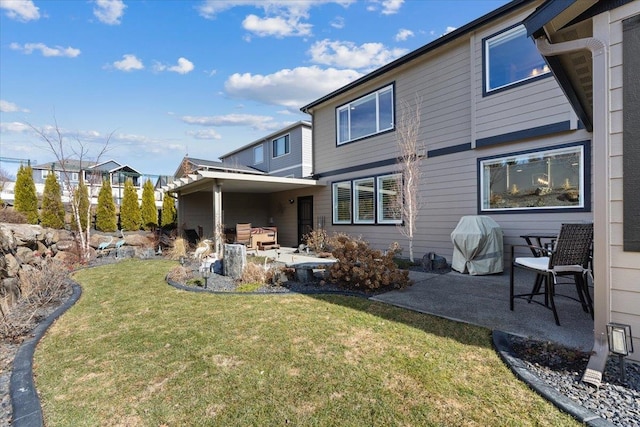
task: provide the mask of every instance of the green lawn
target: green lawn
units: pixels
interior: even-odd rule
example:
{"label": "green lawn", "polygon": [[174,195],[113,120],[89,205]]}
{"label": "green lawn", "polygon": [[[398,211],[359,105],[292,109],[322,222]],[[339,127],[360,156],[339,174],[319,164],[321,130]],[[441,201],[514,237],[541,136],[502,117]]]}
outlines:
{"label": "green lawn", "polygon": [[349,426],[578,425],[571,417],[565,415],[518,381],[491,348],[490,331],[354,297],[287,295],[220,295],[179,291],[164,283],[164,276],[176,262],[136,260],[78,271],[75,278],[83,287],[83,297],[53,325],[36,350],[34,365],[37,389],[41,398],[46,426],[208,426]]}

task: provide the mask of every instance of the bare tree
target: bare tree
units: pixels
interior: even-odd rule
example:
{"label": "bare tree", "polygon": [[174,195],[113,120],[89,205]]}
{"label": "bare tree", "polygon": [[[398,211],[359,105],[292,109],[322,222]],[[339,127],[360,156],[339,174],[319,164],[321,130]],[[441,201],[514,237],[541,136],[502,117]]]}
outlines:
{"label": "bare tree", "polygon": [[413,241],[416,233],[418,213],[422,205],[422,200],[418,190],[422,174],[420,163],[424,155],[424,142],[419,139],[422,100],[417,94],[413,104],[406,100],[401,103],[396,131],[399,150],[398,164],[402,174],[402,181],[400,185],[402,197],[398,200],[397,206],[402,222],[398,227],[400,232],[409,240],[409,260],[414,263]]}
{"label": "bare tree", "polygon": [[[88,261],[90,256],[91,202],[88,203],[86,215],[87,220],[85,229],[83,230],[80,211],[81,201],[78,190],[78,184],[84,172],[91,162],[98,163],[103,155],[108,151],[109,145],[113,132],[108,135],[104,144],[99,147],[97,155],[93,157],[93,162],[88,160],[90,150],[87,143],[83,142],[76,135],[74,143],[68,145],[54,116],[55,135],[51,136],[43,129],[39,129],[29,124],[31,128],[47,145],[49,150],[56,158],[57,167],[61,172],[61,177],[70,197],[70,203],[78,232],[80,255],[83,260]],[[90,201],[94,185],[101,183],[102,176],[98,174],[89,174],[87,184],[89,191],[89,199]],[[78,182],[72,180],[71,161],[78,162],[79,178]]]}

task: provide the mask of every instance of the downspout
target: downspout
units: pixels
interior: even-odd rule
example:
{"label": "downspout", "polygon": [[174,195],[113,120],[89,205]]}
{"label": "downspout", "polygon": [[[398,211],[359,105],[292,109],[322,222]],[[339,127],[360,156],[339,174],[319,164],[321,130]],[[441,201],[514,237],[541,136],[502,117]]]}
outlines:
{"label": "downspout", "polygon": [[[593,257],[597,262],[593,279],[594,287],[594,342],[590,358],[581,381],[598,387],[601,383],[603,373],[609,353],[606,327],[610,319],[610,262],[609,253],[610,231],[609,160],[609,141],[608,137],[609,109],[608,94],[609,90],[608,71],[608,55],[606,44],[600,39],[593,37],[552,44],[544,36],[535,40],[537,49],[543,56],[554,56],[584,50],[590,51],[592,55],[593,73],[593,134],[592,147],[594,160],[593,166],[594,222],[594,252]],[[606,203],[598,203],[599,199]]]}

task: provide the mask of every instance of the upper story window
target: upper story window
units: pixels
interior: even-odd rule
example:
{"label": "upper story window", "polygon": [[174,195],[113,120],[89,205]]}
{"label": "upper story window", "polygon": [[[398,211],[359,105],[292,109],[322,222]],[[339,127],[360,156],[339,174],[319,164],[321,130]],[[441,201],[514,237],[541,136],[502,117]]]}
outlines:
{"label": "upper story window", "polygon": [[385,131],[393,129],[394,125],[394,102],[393,85],[389,85],[365,96],[340,107],[336,110],[337,130],[337,141],[338,145],[376,134]]}
{"label": "upper story window", "polygon": [[523,25],[519,25],[484,40],[483,50],[484,56],[484,84],[483,91],[485,95],[491,92],[503,89],[519,83],[523,83],[529,80],[549,76],[549,68],[535,46],[534,42],[526,36],[526,30]]}
{"label": "upper story window", "polygon": [[258,164],[263,162],[264,160],[264,152],[263,145],[259,145],[259,146],[254,147],[254,164]]}
{"label": "upper story window", "polygon": [[274,139],[272,142],[272,147],[273,157],[279,157],[289,153],[290,152],[289,135],[287,135]]}

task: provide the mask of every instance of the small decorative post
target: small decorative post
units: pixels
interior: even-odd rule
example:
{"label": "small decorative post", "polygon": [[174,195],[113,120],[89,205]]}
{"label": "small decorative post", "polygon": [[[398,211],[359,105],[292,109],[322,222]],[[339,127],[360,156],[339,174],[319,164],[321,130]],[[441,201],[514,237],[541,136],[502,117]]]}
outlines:
{"label": "small decorative post", "polygon": [[203,268],[202,271],[202,277],[204,278],[205,282],[204,289],[207,289],[208,285],[208,279],[211,275],[211,269],[209,268]]}
{"label": "small decorative post", "polygon": [[633,341],[630,327],[631,326],[617,323],[610,323],[607,325],[608,335],[608,342],[609,350],[614,354],[618,356],[619,360],[620,380],[622,383],[626,383],[626,377],[624,359],[630,352],[634,352],[633,345]]}

